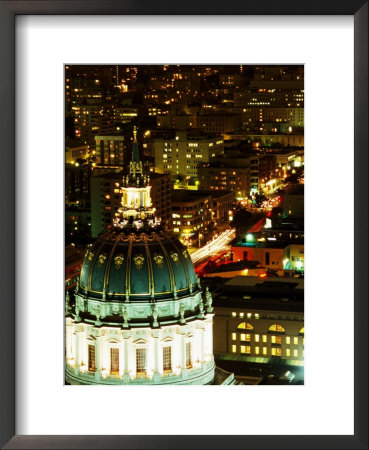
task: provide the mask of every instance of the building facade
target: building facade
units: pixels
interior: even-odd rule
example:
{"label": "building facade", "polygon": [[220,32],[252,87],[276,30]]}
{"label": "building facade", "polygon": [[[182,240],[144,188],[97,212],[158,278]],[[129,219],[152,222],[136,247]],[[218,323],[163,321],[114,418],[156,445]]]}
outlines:
{"label": "building facade", "polygon": [[303,280],[299,279],[276,279],[241,276],[236,276],[225,285],[223,290],[214,299],[215,314],[214,323],[214,354],[218,356],[231,355],[240,361],[261,362],[277,359],[289,360],[292,365],[303,365],[304,355],[304,329]]}
{"label": "building facade", "polygon": [[220,156],[224,153],[224,143],[222,137],[210,137],[199,133],[190,135],[185,131],[178,131],[170,137],[157,139],[154,140],[155,172],[169,174],[174,177],[181,176],[187,179],[197,179],[198,173],[197,168],[200,163],[207,162],[211,159]]}

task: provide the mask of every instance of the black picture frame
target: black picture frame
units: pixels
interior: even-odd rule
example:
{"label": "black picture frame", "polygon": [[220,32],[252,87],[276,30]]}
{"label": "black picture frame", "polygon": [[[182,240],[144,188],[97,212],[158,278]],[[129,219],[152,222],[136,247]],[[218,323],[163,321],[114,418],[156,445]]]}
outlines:
{"label": "black picture frame", "polygon": [[[1,295],[0,308],[0,445],[7,449],[46,449],[55,448],[94,449],[98,448],[125,449],[185,449],[189,448],[216,449],[293,449],[368,449],[368,250],[368,23],[368,1],[362,0],[230,0],[226,2],[218,0],[81,0],[63,0],[23,1],[0,1],[0,125],[1,147],[0,182],[0,291]],[[355,346],[354,379],[354,435],[294,436],[211,435],[201,436],[25,436],[15,435],[15,304],[16,290],[15,267],[15,222],[15,161],[15,20],[16,16],[29,14],[100,15],[108,14],[121,15],[143,14],[148,15],[170,14],[179,15],[226,15],[230,14],[245,15],[352,15],[354,19],[354,78],[355,82],[354,97],[354,230],[355,234],[354,251],[354,313],[355,321],[354,342]]]}

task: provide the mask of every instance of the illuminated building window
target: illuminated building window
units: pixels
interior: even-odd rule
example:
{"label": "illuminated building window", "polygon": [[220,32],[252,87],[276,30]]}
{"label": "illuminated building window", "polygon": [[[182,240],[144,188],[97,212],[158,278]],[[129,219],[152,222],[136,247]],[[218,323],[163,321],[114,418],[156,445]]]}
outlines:
{"label": "illuminated building window", "polygon": [[269,331],[285,332],[285,329],[279,324],[274,324],[269,327]]}
{"label": "illuminated building window", "polygon": [[294,345],[298,345],[298,337],[294,337],[293,340]]}
{"label": "illuminated building window", "polygon": [[237,350],[237,346],[236,345],[232,345],[232,351],[234,354]]}
{"label": "illuminated building window", "polygon": [[267,347],[263,347],[263,355],[267,355]]}
{"label": "illuminated building window", "polygon": [[88,370],[92,372],[94,372],[96,371],[95,358],[95,346],[93,345],[88,345]]}
{"label": "illuminated building window", "polygon": [[237,337],[235,336],[237,336],[236,333],[232,333],[232,340],[236,340]]}
{"label": "illuminated building window", "polygon": [[289,336],[288,336],[284,339],[286,339],[286,344],[290,344],[291,340]]}
{"label": "illuminated building window", "polygon": [[147,353],[147,350],[144,348],[140,348],[136,349],[136,370],[137,374],[146,374]]}
{"label": "illuminated building window", "polygon": [[271,349],[272,351],[272,356],[281,356],[281,348],[273,348]]}
{"label": "illuminated building window", "polygon": [[186,345],[186,368],[191,368],[192,366],[191,348],[191,342],[187,342]]}
{"label": "illuminated building window", "polygon": [[241,341],[245,341],[250,342],[251,340],[251,335],[249,334],[241,334],[240,337]]}
{"label": "illuminated building window", "polygon": [[119,372],[119,349],[117,348],[111,348],[110,351],[111,362],[110,363],[110,373],[113,374],[118,374]]}
{"label": "illuminated building window", "polygon": [[267,341],[267,335],[263,335],[262,338],[262,340],[265,344]]}
{"label": "illuminated building window", "polygon": [[254,348],[255,354],[258,355],[259,353],[259,347],[258,346]]}
{"label": "illuminated building window", "polygon": [[293,351],[293,355],[294,357],[298,357],[298,350],[296,349],[294,350]]}
{"label": "illuminated building window", "polygon": [[163,347],[163,371],[166,372],[171,372],[172,370],[172,350],[171,346],[167,346]]}
{"label": "illuminated building window", "polygon": [[242,318],[244,317],[244,313],[242,311],[240,314],[239,312],[239,317]]}
{"label": "illuminated building window", "polygon": [[260,337],[259,334],[255,334],[254,339],[255,337],[255,342],[259,342]]}
{"label": "illuminated building window", "polygon": [[237,328],[240,329],[244,329],[253,330],[253,326],[249,323],[247,322],[243,322],[239,324]]}
{"label": "illuminated building window", "polygon": [[290,355],[290,349],[286,349],[285,352],[286,356],[289,357]]}
{"label": "illuminated building window", "polygon": [[251,318],[252,317],[252,313],[247,313],[247,318]]}
{"label": "illuminated building window", "polygon": [[257,313],[254,315],[255,319],[259,319],[260,317],[261,316]]}
{"label": "illuminated building window", "polygon": [[232,317],[237,317],[237,313],[236,312],[232,312]]}
{"label": "illuminated building window", "polygon": [[241,344],[241,353],[243,353],[250,354],[251,350],[251,347],[249,346],[242,346]]}
{"label": "illuminated building window", "polygon": [[281,337],[279,336],[271,336],[271,342],[274,344],[281,344]]}

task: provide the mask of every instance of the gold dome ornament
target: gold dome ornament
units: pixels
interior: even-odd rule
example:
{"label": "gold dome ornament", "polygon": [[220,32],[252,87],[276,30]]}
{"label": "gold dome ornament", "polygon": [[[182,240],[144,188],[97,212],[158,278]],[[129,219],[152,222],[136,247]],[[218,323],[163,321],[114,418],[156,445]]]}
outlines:
{"label": "gold dome ornament", "polygon": [[136,255],[134,258],[134,262],[137,269],[140,270],[141,270],[144,264],[145,259],[143,255]]}
{"label": "gold dome ornament", "polygon": [[119,270],[122,265],[124,261],[124,256],[122,255],[118,255],[114,257],[114,261],[115,269],[118,270]]}

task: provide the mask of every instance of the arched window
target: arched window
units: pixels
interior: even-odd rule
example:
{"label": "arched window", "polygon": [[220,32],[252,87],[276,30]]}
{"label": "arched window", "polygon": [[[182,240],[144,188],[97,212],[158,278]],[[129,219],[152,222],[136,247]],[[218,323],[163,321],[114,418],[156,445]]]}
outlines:
{"label": "arched window", "polygon": [[253,330],[254,328],[250,323],[246,322],[243,322],[239,324],[237,328],[238,330],[243,329],[249,330]]}
{"label": "arched window", "polygon": [[269,327],[269,331],[285,332],[285,329],[279,324],[274,324]]}
{"label": "arched window", "polygon": [[304,334],[304,327],[303,327],[299,330],[299,334],[302,334],[300,335]]}

